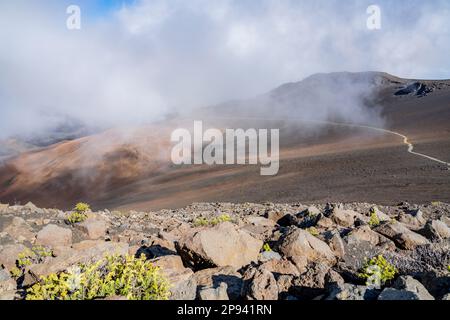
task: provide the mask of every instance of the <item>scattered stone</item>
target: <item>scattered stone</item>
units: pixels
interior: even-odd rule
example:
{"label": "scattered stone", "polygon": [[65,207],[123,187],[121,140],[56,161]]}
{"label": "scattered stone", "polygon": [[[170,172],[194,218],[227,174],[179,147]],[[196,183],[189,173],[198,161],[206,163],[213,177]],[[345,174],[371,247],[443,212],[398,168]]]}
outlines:
{"label": "scattered stone", "polygon": [[104,238],[106,234],[108,226],[107,226],[106,222],[101,220],[87,219],[87,220],[83,222],[76,226],[80,229],[87,235],[89,239],[94,240],[102,238]]}
{"label": "scattered stone", "polygon": [[36,236],[32,228],[23,218],[19,217],[14,217],[12,221],[3,231],[7,233],[13,238],[20,242],[22,242],[27,241],[31,243],[34,242]]}
{"label": "scattered stone", "polygon": [[424,236],[433,241],[439,241],[443,239],[447,239],[450,238],[450,229],[444,222],[437,220],[431,220],[426,223],[426,224],[421,232]]}
{"label": "scattered stone", "polygon": [[378,298],[378,300],[393,300],[397,301],[402,300],[421,300],[418,294],[415,292],[404,290],[400,290],[392,288],[385,288],[381,293]]}
{"label": "scattered stone", "polygon": [[16,261],[18,258],[19,254],[23,252],[26,248],[24,245],[20,244],[10,244],[3,246],[3,247],[0,251],[0,265],[9,270],[10,270],[16,266]]}
{"label": "scattered stone", "polygon": [[415,293],[419,298],[419,300],[435,300],[434,298],[421,283],[417,280],[410,276],[401,276],[394,282],[393,287],[394,288],[400,290],[404,290]]}
{"label": "scattered stone", "polygon": [[353,244],[361,241],[365,241],[370,243],[375,246],[379,244],[380,240],[380,236],[375,232],[367,225],[356,228],[347,235],[345,239],[348,244]]}
{"label": "scattered stone", "polygon": [[352,210],[347,210],[336,208],[334,208],[331,215],[331,219],[336,223],[344,227],[350,227],[354,226],[355,220],[357,218],[363,219],[362,215]]}
{"label": "scattered stone", "polygon": [[379,292],[373,289],[369,289],[368,287],[359,285],[355,285],[347,283],[343,283],[332,286],[332,287],[328,296],[325,300],[375,300],[377,297]]}
{"label": "scattered stone", "polygon": [[51,247],[63,246],[67,246],[72,244],[72,231],[69,229],[61,227],[52,224],[48,224],[50,225],[45,226],[42,230],[38,232],[36,239],[36,244]]}
{"label": "scattered stone", "polygon": [[242,294],[242,296],[248,300],[278,300],[278,288],[277,283],[273,274],[269,271],[264,268],[255,268],[251,267],[245,272],[243,277],[244,283]]}
{"label": "scattered stone", "polygon": [[176,244],[177,250],[186,265],[197,270],[218,266],[232,266],[237,270],[253,261],[257,261],[259,253],[263,245],[262,241],[254,238],[246,232],[236,228],[232,223],[226,222],[212,228],[203,229],[199,231],[197,230],[186,235]]}
{"label": "scattered stone", "polygon": [[200,300],[209,300],[224,301],[229,300],[228,293],[227,295],[227,290],[228,286],[225,282],[221,282],[219,286],[216,288],[203,288],[199,290],[199,296]]}
{"label": "scattered stone", "polygon": [[213,287],[215,288],[219,286],[223,282],[227,284],[227,294],[231,300],[236,300],[241,297],[241,293],[243,282],[241,274],[235,271],[233,267],[220,267],[214,268],[206,269],[199,271],[194,274],[194,278],[195,278],[198,286],[198,290],[205,287],[209,288]]}
{"label": "scattered stone", "polygon": [[266,262],[272,260],[279,260],[281,259],[281,255],[278,253],[274,251],[265,251],[260,254],[259,259],[260,262]]}
{"label": "scattered stone", "polygon": [[394,241],[396,245],[403,249],[410,250],[414,249],[416,246],[429,244],[429,241],[424,237],[414,232],[407,228],[404,224],[398,222],[390,223],[384,223],[373,230],[379,233]]}
{"label": "scattered stone", "polygon": [[305,256],[309,262],[320,262],[330,264],[335,264],[336,259],[330,247],[324,242],[310,234],[309,232],[292,226],[289,231],[279,240],[278,251],[285,255],[286,257],[291,258],[295,256]]}

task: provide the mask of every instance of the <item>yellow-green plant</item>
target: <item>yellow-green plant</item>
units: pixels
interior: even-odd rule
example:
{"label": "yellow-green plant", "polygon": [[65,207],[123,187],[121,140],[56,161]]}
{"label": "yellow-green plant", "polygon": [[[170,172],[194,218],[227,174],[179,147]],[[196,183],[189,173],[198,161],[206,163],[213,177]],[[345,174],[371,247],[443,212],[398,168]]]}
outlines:
{"label": "yellow-green plant", "polygon": [[264,252],[271,252],[272,250],[269,244],[267,243],[266,242],[263,246],[263,248],[262,248]]}
{"label": "yellow-green plant", "polygon": [[200,217],[194,220],[193,224],[195,227],[210,226],[215,226],[221,223],[226,222],[231,222],[232,220],[229,214],[224,214],[217,217],[210,219],[209,220],[203,217]]}
{"label": "yellow-green plant", "polygon": [[447,268],[447,269],[450,273],[450,264]]}
{"label": "yellow-green plant", "polygon": [[23,274],[25,268],[30,265],[34,264],[38,264],[44,262],[45,258],[53,256],[53,252],[49,249],[42,246],[33,246],[31,249],[27,248],[18,254],[16,262],[16,267],[10,271],[11,275],[15,278],[20,278]]}
{"label": "yellow-green plant", "polygon": [[75,205],[74,211],[77,212],[81,213],[85,213],[89,211],[90,211],[90,206],[89,204],[80,202]]}
{"label": "yellow-green plant", "polygon": [[398,270],[391,264],[381,255],[372,258],[366,261],[359,274],[360,279],[365,279],[369,281],[374,281],[374,280],[382,285],[391,280],[395,277],[398,272]]}
{"label": "yellow-green plant", "polygon": [[307,230],[310,234],[314,236],[318,236],[319,235],[319,231],[314,227],[310,227],[308,228],[307,229]]}
{"label": "yellow-green plant", "polygon": [[87,218],[88,217],[86,213],[81,213],[74,211],[75,212],[71,212],[67,220],[70,224],[74,224],[84,222]]}
{"label": "yellow-green plant", "polygon": [[88,216],[86,213],[90,211],[90,207],[88,203],[77,203],[73,210],[70,214],[67,220],[70,224],[74,224],[82,222],[86,220]]}
{"label": "yellow-green plant", "polygon": [[380,225],[380,221],[377,214],[377,209],[375,208],[371,208],[370,211],[370,218],[368,223],[371,228],[374,228]]}
{"label": "yellow-green plant", "polygon": [[139,259],[130,255],[126,256],[112,255],[94,263],[80,265],[62,273],[58,274],[51,274],[42,278],[42,280],[27,290],[26,297],[27,300],[89,300],[109,297],[112,296],[123,296],[130,300],[167,300],[170,296],[170,284],[163,274],[161,273],[160,268],[155,266],[142,255]]}

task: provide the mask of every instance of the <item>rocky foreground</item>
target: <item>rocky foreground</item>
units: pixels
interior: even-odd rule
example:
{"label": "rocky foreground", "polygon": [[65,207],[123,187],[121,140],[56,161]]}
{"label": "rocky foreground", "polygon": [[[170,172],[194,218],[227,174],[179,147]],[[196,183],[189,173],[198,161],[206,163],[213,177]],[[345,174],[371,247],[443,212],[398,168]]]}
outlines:
{"label": "rocky foreground", "polygon": [[[108,211],[88,212],[86,220],[75,223],[67,221],[73,213],[52,209],[41,209],[30,203],[24,206],[0,205],[0,299],[25,299],[28,289],[48,274],[57,274],[77,265],[102,259],[106,254],[143,255],[161,270],[170,283],[170,299],[233,300],[308,300],[450,300],[450,205],[442,203],[416,206],[405,203],[392,207],[363,204],[333,204],[310,206],[299,204],[194,204],[183,209],[152,212],[128,212]],[[382,279],[367,277],[368,260],[379,256],[392,268],[385,274],[381,272]],[[23,262],[24,252],[37,246],[47,254]]]}

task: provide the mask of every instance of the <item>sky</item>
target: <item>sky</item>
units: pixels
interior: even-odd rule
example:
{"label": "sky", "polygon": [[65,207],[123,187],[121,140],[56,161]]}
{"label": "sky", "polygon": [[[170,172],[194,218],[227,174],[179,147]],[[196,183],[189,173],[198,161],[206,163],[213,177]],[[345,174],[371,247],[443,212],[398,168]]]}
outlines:
{"label": "sky", "polygon": [[[405,78],[450,78],[450,0],[416,0],[220,0],[39,0],[0,1],[0,4],[0,138],[17,134],[31,134],[54,127],[68,118],[93,126],[112,126],[157,120],[174,111],[203,106],[237,98],[245,98],[266,92],[286,82],[298,81],[314,73],[345,71],[383,71]],[[67,30],[67,7],[74,4],[81,8],[81,30]],[[367,29],[367,6],[377,4],[381,10],[381,30]]]}

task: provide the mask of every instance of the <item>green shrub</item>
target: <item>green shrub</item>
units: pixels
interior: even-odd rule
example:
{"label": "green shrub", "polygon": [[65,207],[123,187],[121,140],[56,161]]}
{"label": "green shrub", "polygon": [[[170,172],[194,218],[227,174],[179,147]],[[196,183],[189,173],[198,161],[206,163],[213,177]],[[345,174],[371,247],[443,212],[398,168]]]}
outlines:
{"label": "green shrub", "polygon": [[360,278],[365,279],[369,282],[375,282],[381,285],[383,285],[394,278],[399,271],[391,264],[381,255],[380,255],[366,261],[359,275]]}
{"label": "green shrub", "polygon": [[310,227],[306,229],[311,235],[315,236],[319,236],[319,231],[314,227]]}
{"label": "green shrub", "polygon": [[447,269],[450,273],[450,264],[447,268]]}
{"label": "green shrub", "polygon": [[37,283],[27,290],[26,297],[27,300],[89,300],[114,296],[123,296],[130,300],[166,300],[170,297],[169,283],[161,273],[159,267],[154,266],[151,262],[147,261],[144,254],[139,259],[132,256],[122,256],[115,255],[108,256],[97,262],[78,266],[59,274],[51,274],[42,278],[41,282]]}
{"label": "green shrub", "polygon": [[81,213],[74,211],[69,216],[67,220],[70,224],[74,224],[84,222],[87,218],[88,217],[86,213]]}
{"label": "green shrub", "polygon": [[374,228],[380,225],[380,221],[377,214],[377,209],[375,208],[371,208],[370,211],[370,215],[369,226],[372,228]]}
{"label": "green shrub", "polygon": [[67,220],[70,224],[74,224],[84,222],[88,217],[87,212],[91,211],[89,204],[83,203],[78,203],[73,210],[69,216]]}
{"label": "green shrub", "polygon": [[20,278],[23,274],[25,267],[34,264],[38,264],[44,262],[45,258],[53,256],[53,251],[42,246],[34,246],[30,249],[26,249],[20,253],[18,255],[16,262],[16,267],[11,270],[11,274],[15,279]]}
{"label": "green shrub", "polygon": [[211,226],[215,226],[221,223],[226,222],[231,222],[232,220],[230,216],[231,215],[226,214],[216,217],[209,220],[203,217],[200,217],[194,220],[193,225],[196,227]]}
{"label": "green shrub", "polygon": [[272,250],[269,244],[267,243],[266,242],[263,246],[262,250],[265,252],[271,252]]}
{"label": "green shrub", "polygon": [[75,212],[81,213],[85,213],[91,210],[89,204],[80,202],[81,203],[77,203],[74,209]]}

